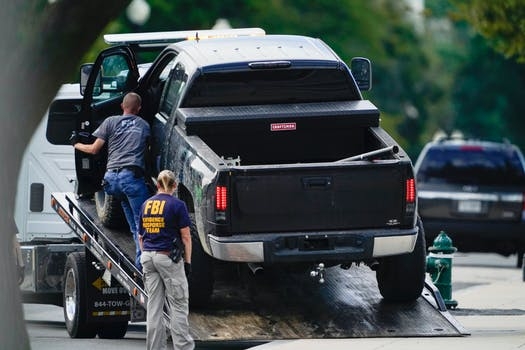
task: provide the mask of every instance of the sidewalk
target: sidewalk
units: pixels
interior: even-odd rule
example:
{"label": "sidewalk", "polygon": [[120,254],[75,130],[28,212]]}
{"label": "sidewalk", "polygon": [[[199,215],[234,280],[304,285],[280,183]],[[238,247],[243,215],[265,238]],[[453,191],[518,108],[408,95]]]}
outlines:
{"label": "sidewalk", "polygon": [[277,341],[251,348],[253,350],[302,350],[315,349],[346,350],[350,348],[365,350],[403,350],[422,349],[429,350],[474,349],[479,350],[488,349],[492,350],[525,349],[525,285],[521,269],[515,268],[515,258],[496,258],[497,263],[490,266],[483,266],[483,260],[487,255],[480,255],[480,263],[467,265],[460,253],[455,257],[452,275],[453,287],[452,296],[458,303],[457,309],[449,312],[471,335],[456,337],[396,338],[367,338]]}

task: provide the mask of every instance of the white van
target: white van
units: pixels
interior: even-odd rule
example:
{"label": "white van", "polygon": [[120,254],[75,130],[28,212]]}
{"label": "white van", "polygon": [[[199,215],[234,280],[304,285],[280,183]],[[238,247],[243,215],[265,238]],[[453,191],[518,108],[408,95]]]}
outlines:
{"label": "white van", "polygon": [[[56,142],[64,136],[47,135],[48,112],[47,111],[34,133],[24,153],[19,173],[15,209],[15,222],[18,230],[17,237],[21,247],[23,260],[25,267],[24,279],[20,286],[24,302],[50,303],[61,305],[62,301],[61,292],[61,285],[66,257],[70,252],[83,249],[77,237],[51,207],[50,202],[51,192],[62,191],[74,192],[75,188],[76,177],[75,168],[74,149],[68,142]],[[81,100],[79,84],[63,84],[52,103],[75,100],[80,104]],[[70,134],[72,129],[65,125],[62,129],[64,135]]]}

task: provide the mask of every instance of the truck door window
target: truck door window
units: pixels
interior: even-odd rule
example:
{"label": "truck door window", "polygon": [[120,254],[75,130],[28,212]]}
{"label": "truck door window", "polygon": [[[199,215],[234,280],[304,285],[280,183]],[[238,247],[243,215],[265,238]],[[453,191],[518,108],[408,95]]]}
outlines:
{"label": "truck door window", "polygon": [[157,63],[154,69],[148,78],[146,84],[144,82],[145,90],[142,94],[143,99],[142,116],[150,122],[159,111],[161,97],[167,80],[174,64],[175,58],[175,53],[170,53],[159,62],[161,63]]}
{"label": "truck door window", "polygon": [[181,63],[177,63],[170,73],[170,77],[165,87],[161,100],[160,111],[166,118],[170,116],[173,109],[178,104],[183,88],[187,81],[188,76],[185,71],[184,67]]}
{"label": "truck door window", "polygon": [[129,91],[128,82],[130,78],[130,74],[129,63],[124,55],[110,55],[112,56],[105,57],[102,63],[100,75],[101,85],[96,85],[102,87],[102,91],[93,90],[93,100],[103,100],[122,95],[124,92]]}

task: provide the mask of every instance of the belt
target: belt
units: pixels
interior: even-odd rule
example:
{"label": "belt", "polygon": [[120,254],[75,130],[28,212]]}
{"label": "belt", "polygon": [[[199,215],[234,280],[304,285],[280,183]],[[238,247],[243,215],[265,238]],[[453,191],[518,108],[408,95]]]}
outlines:
{"label": "belt", "polygon": [[155,253],[159,254],[168,255],[168,257],[171,253],[170,251],[166,251],[150,250],[144,250],[144,252]]}
{"label": "belt", "polygon": [[124,170],[137,171],[143,171],[141,170],[143,169],[138,166],[132,165],[130,166],[125,166],[113,168],[107,169],[108,172],[116,172],[118,173]]}

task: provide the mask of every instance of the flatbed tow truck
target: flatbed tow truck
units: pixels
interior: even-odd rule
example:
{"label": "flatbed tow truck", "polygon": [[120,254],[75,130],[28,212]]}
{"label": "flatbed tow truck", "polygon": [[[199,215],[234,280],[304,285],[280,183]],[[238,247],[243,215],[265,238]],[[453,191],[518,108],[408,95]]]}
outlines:
{"label": "flatbed tow truck", "polygon": [[[190,309],[190,324],[193,336],[197,342],[244,342],[248,344],[256,344],[281,339],[386,337],[464,336],[469,334],[449,313],[438,290],[427,277],[422,296],[412,303],[391,303],[384,301],[378,291],[373,271],[365,266],[352,267],[350,272],[337,268],[328,268],[325,273],[325,283],[320,284],[303,274],[266,270],[260,274],[242,265],[227,264],[224,269],[217,269],[216,273],[220,274],[208,307]],[[73,192],[52,193],[51,202],[52,207],[83,242],[85,249],[70,254],[66,264],[64,294],[64,314],[69,327],[79,330],[76,334],[80,337],[94,336],[95,332],[107,338],[124,338],[128,323],[144,321],[147,295],[130,256],[134,255],[134,243],[132,237],[122,231],[110,229],[101,224],[97,216],[93,199],[78,199]]]}

